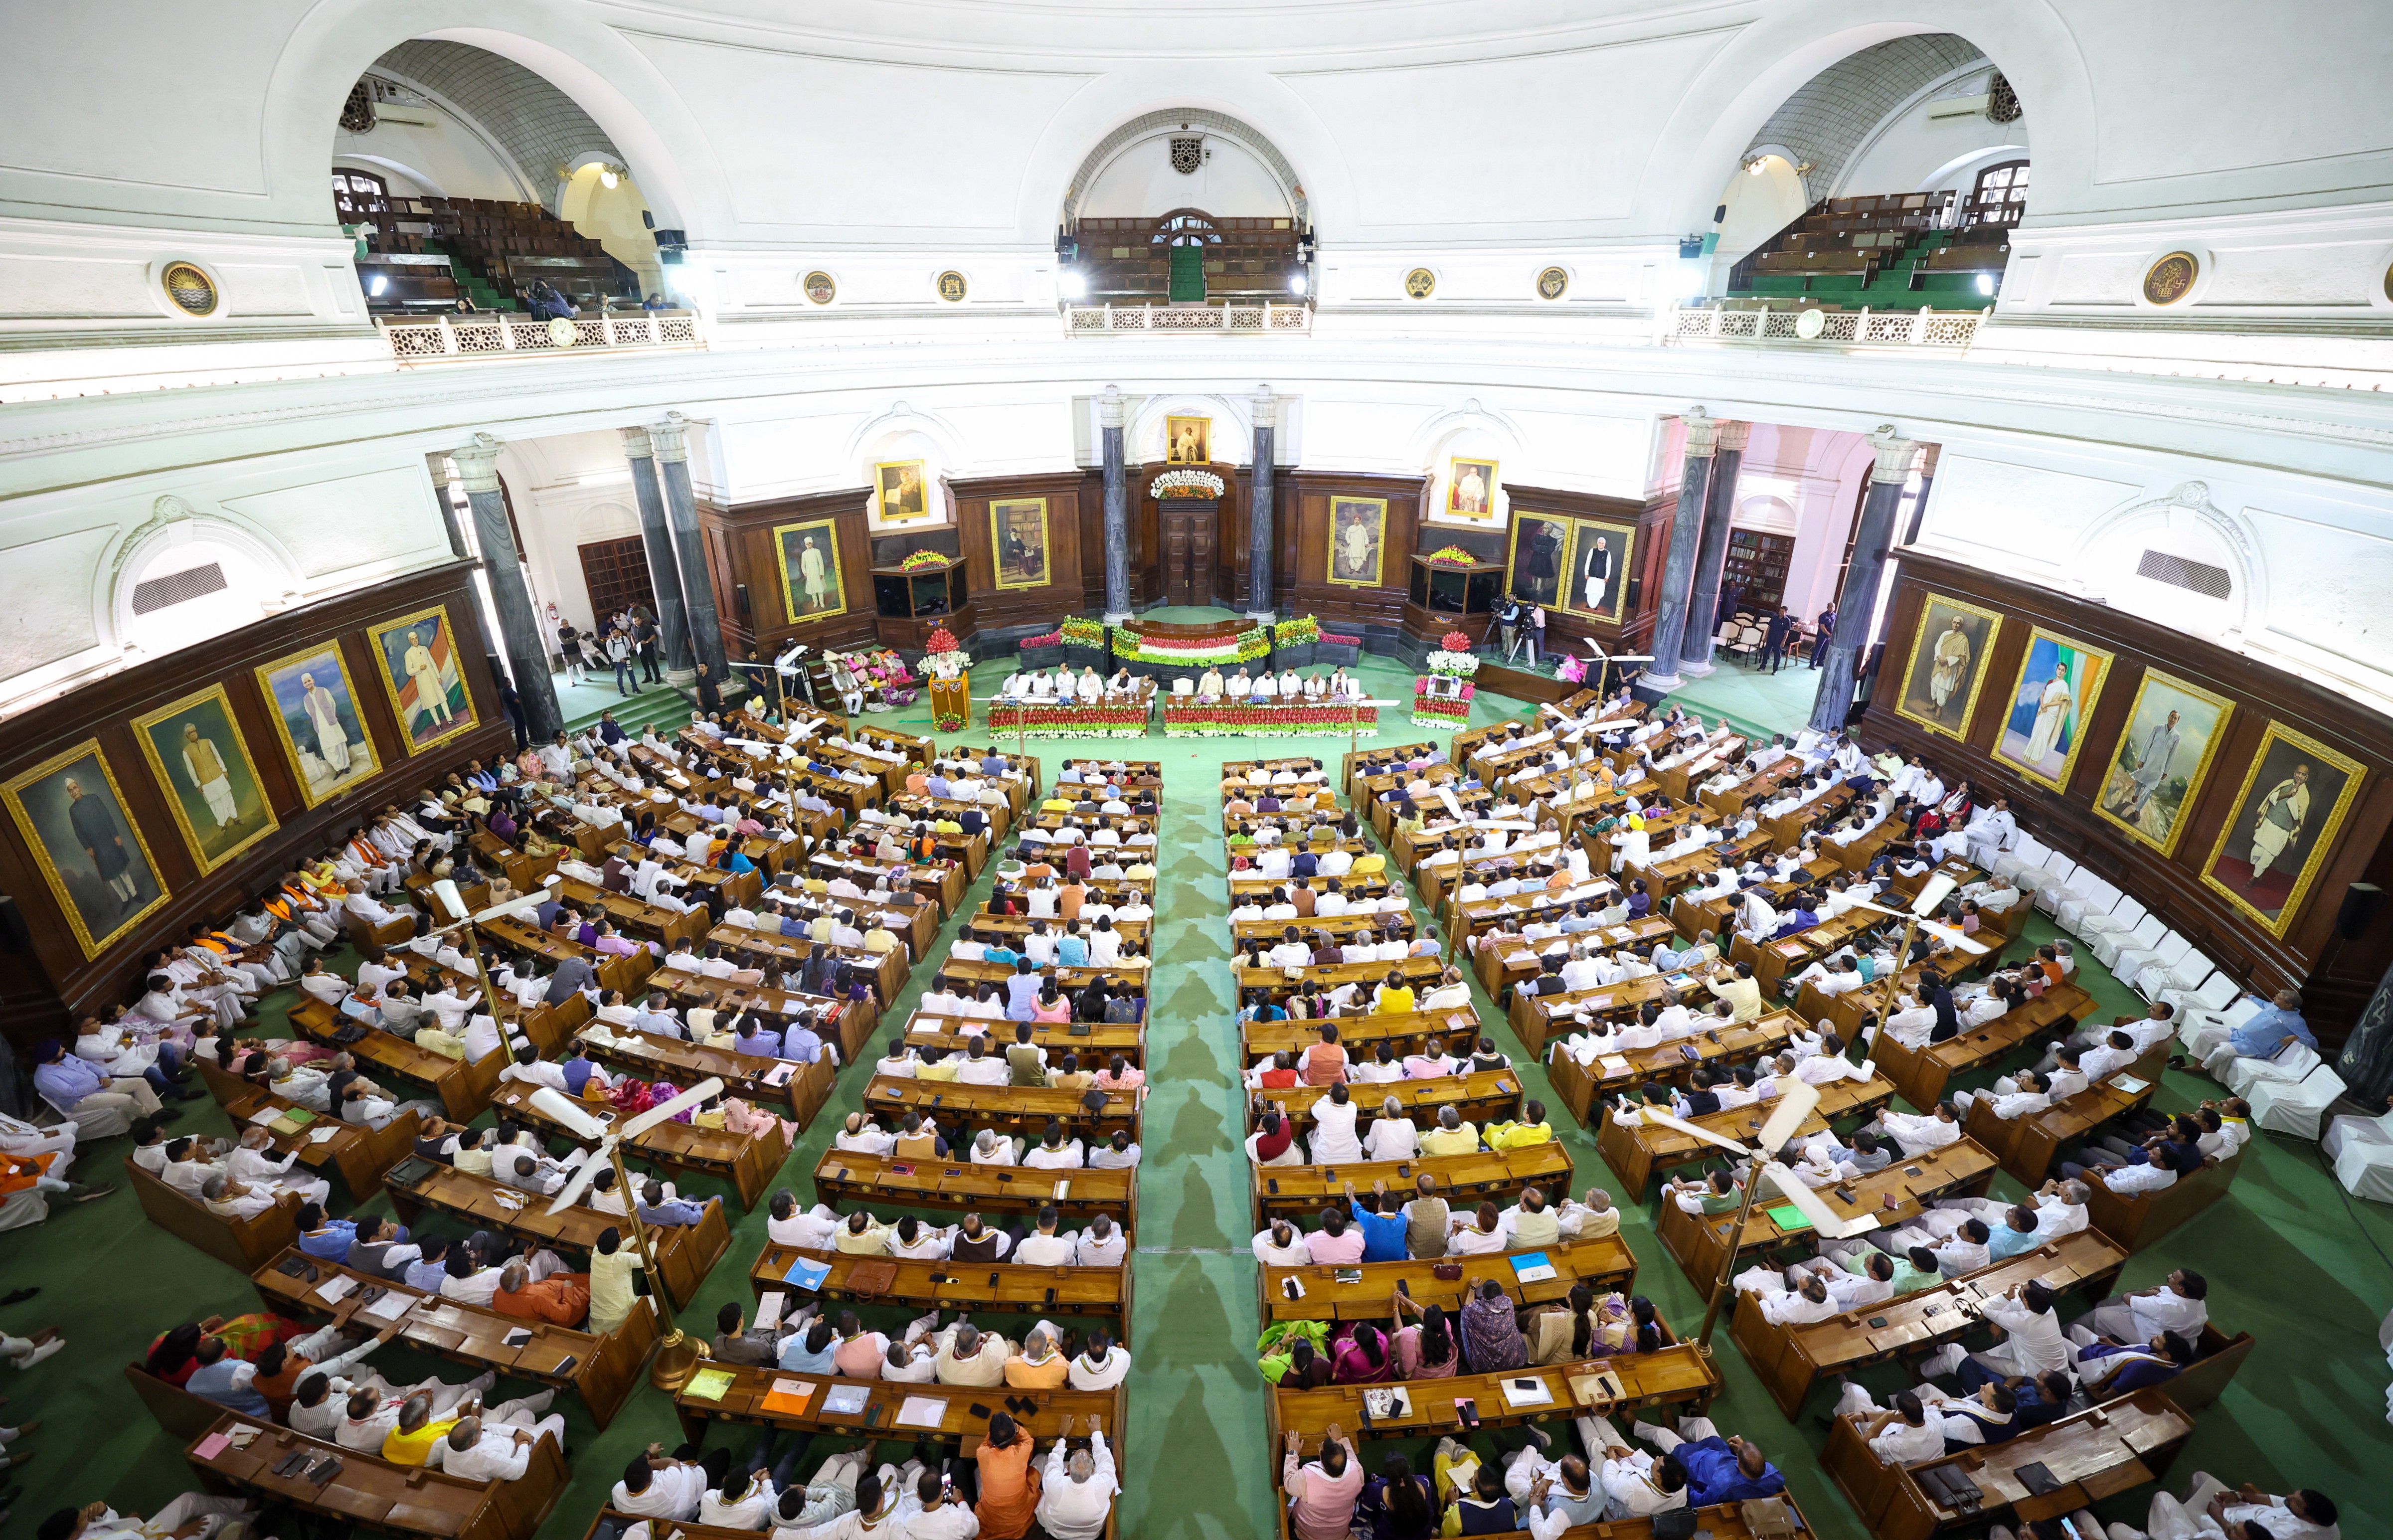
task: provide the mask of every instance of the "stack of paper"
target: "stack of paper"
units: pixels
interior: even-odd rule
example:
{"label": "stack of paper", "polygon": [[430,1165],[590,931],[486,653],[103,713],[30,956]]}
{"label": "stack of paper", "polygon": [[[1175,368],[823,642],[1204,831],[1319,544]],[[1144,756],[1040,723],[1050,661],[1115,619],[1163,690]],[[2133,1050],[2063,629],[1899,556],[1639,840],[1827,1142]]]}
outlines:
{"label": "stack of paper", "polygon": [[948,1407],[948,1402],[939,1398],[909,1395],[905,1400],[896,1420],[896,1426],[938,1429],[943,1425]]}
{"label": "stack of paper", "polygon": [[1502,1390],[1508,1405],[1514,1408],[1550,1403],[1553,1397],[1541,1377],[1533,1380],[1508,1377],[1502,1380]]}
{"label": "stack of paper", "polygon": [[870,1393],[868,1388],[856,1385],[839,1385],[831,1388],[825,1397],[822,1407],[823,1415],[827,1416],[847,1416],[860,1414],[869,1403]]}
{"label": "stack of paper", "polygon": [[395,1323],[416,1303],[417,1297],[395,1292],[387,1292],[357,1312],[361,1316],[386,1324]]}
{"label": "stack of paper", "polygon": [[359,1284],[352,1275],[341,1274],[333,1277],[318,1286],[315,1292],[320,1299],[328,1304],[336,1303],[357,1288]]}
{"label": "stack of paper", "polygon": [[693,1375],[685,1389],[685,1393],[693,1398],[719,1402],[737,1377],[727,1371],[716,1368],[702,1368]]}
{"label": "stack of paper", "polygon": [[336,1138],[342,1130],[339,1127],[319,1127],[309,1131],[309,1142],[316,1144],[325,1143]]}

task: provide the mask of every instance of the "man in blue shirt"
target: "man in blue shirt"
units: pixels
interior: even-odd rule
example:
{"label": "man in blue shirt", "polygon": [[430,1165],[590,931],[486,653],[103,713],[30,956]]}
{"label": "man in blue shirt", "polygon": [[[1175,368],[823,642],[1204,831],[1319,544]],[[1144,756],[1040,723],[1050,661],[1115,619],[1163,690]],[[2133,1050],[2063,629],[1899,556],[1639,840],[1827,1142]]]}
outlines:
{"label": "man in blue shirt", "polygon": [[307,1255],[344,1264],[355,1241],[356,1226],[353,1220],[325,1218],[320,1206],[312,1203],[302,1207],[296,1217],[299,1248]]}
{"label": "man in blue shirt", "polygon": [[[705,1217],[707,1210],[704,1205],[676,1196],[668,1201],[662,1181],[650,1180],[642,1187],[637,1215],[644,1224],[687,1227],[699,1224]],[[718,1200],[710,1197],[705,1203],[711,1204]]]}
{"label": "man in blue shirt", "polygon": [[760,1023],[750,1021],[743,1024],[734,1040],[733,1049],[739,1053],[762,1057],[780,1057],[783,1044],[781,1035],[767,1028]]}
{"label": "man in blue shirt", "polygon": [[1785,1479],[1758,1447],[1738,1437],[1721,1438],[1709,1417],[1680,1417],[1676,1432],[1638,1421],[1631,1431],[1677,1459],[1687,1474],[1688,1507],[1700,1507],[1773,1495],[1785,1490]]}
{"label": "man in blue shirt", "polygon": [[185,1389],[190,1393],[245,1416],[271,1421],[271,1407],[253,1385],[257,1367],[252,1363],[229,1356],[227,1343],[221,1337],[203,1336],[194,1352],[200,1365],[188,1379]]}
{"label": "man in blue shirt", "polygon": [[96,1065],[69,1052],[64,1043],[53,1038],[43,1044],[33,1077],[36,1090],[63,1115],[70,1116],[88,1100],[85,1112],[86,1117],[101,1116],[108,1108],[122,1110],[128,1120],[137,1114],[172,1117],[176,1113],[161,1113],[161,1102],[152,1086],[142,1077],[111,1077]]}
{"label": "man in blue shirt", "polygon": [[2223,1081],[2229,1079],[2230,1065],[2238,1058],[2270,1059],[2296,1041],[2317,1051],[2317,1039],[2300,1013],[2299,993],[2288,988],[2278,993],[2272,1005],[2261,1010],[2230,1033],[2223,1046],[2212,1052],[2203,1064],[2207,1073]]}
{"label": "man in blue shirt", "polygon": [[1407,1259],[1407,1220],[1398,1207],[1386,1201],[1384,1181],[1375,1181],[1371,1194],[1358,1197],[1351,1181],[1343,1187],[1351,1213],[1366,1242],[1362,1262],[1401,1261]]}
{"label": "man in blue shirt", "polygon": [[783,1038],[778,1056],[798,1063],[810,1064],[819,1057],[823,1047],[822,1040],[803,1017],[791,1023]]}
{"label": "man in blue shirt", "polygon": [[1988,1246],[1990,1261],[2002,1259],[2031,1248],[2040,1242],[2037,1210],[2024,1206],[2015,1206],[2007,1210],[2004,1223],[1991,1226]]}

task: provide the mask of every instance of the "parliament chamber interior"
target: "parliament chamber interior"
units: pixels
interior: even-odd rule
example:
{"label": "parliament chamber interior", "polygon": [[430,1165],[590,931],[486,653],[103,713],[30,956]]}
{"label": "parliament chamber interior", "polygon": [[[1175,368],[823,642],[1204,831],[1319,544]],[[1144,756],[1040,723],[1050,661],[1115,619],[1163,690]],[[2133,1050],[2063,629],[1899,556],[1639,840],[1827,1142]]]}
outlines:
{"label": "parliament chamber interior", "polygon": [[229,0],[163,35],[145,7],[12,3],[0,185],[0,1540],[2336,1540],[2393,1531],[2393,72],[2371,7],[2049,5],[1200,0],[1179,6]]}

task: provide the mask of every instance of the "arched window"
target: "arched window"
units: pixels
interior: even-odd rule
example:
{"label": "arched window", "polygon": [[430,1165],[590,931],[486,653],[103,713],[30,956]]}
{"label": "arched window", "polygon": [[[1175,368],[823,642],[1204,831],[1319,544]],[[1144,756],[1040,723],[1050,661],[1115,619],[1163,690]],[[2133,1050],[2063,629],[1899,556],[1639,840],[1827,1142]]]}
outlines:
{"label": "arched window", "polygon": [[1966,213],[1967,226],[2017,224],[2023,215],[2029,182],[2030,165],[2026,160],[2001,163],[1982,169],[1977,178]]}

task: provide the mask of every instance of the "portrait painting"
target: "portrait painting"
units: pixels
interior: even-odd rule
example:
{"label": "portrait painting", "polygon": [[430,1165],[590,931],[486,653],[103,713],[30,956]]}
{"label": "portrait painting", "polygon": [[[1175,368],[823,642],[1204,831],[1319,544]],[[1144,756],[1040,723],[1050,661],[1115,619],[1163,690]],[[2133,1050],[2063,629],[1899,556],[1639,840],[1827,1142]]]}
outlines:
{"label": "portrait painting", "polygon": [[995,583],[999,589],[1026,589],[1042,586],[1050,581],[1048,517],[1046,499],[995,499],[990,502],[991,545],[996,569]]}
{"label": "portrait painting", "polygon": [[137,738],[190,852],[203,872],[212,871],[279,828],[225,689],[214,684],[167,706],[133,719]]}
{"label": "portrait painting", "polygon": [[2111,655],[2039,627],[2033,627],[2015,681],[1993,752],[2029,777],[2056,790],[2065,790],[2083,744],[2083,735],[2112,662]]}
{"label": "portrait painting", "polygon": [[1636,533],[1634,527],[1575,520],[1563,608],[1615,622],[1621,619]]}
{"label": "portrait painting", "polygon": [[129,816],[120,790],[97,739],[90,739],[15,777],[0,790],[19,829],[88,959],[98,955],[165,902],[167,896],[143,836]]}
{"label": "portrait painting", "polygon": [[372,777],[379,767],[338,642],[330,640],[255,671],[261,690],[269,701],[285,750],[298,776],[304,800],[310,809]]}
{"label": "portrait painting", "polygon": [[2269,726],[2203,870],[2203,881],[2281,938],[2292,925],[2326,860],[2362,781],[2361,765],[2313,739],[2272,721]]}
{"label": "portrait painting", "polygon": [[896,522],[926,517],[930,513],[923,461],[883,463],[875,465],[875,482],[881,518],[883,522]]}
{"label": "portrait painting", "polygon": [[783,581],[786,610],[791,624],[841,615],[847,610],[836,534],[832,520],[824,520],[778,527],[773,532]]}
{"label": "portrait painting", "polygon": [[1351,497],[1332,497],[1330,543],[1327,578],[1329,582],[1345,586],[1376,586],[1380,582],[1387,507],[1386,500]]}
{"label": "portrait painting", "polygon": [[380,662],[383,679],[410,754],[434,746],[470,729],[477,722],[463,675],[452,627],[444,607],[438,606],[370,629],[368,636]]}
{"label": "portrait painting", "polygon": [[2093,801],[2095,813],[2165,856],[2173,855],[2182,834],[2181,813],[2192,804],[2206,777],[2232,711],[2230,701],[2154,670],[2146,669]]}
{"label": "portrait painting", "polygon": [[1493,517],[1498,469],[1497,462],[1455,458],[1450,461],[1446,511],[1449,516],[1479,518]]}
{"label": "portrait painting", "polygon": [[1571,564],[1571,521],[1550,516],[1516,511],[1511,518],[1507,563],[1508,591],[1525,602],[1550,607],[1561,607],[1563,583]]}
{"label": "portrait painting", "polygon": [[1166,422],[1166,462],[1170,464],[1204,465],[1211,462],[1210,442],[1210,418],[1202,416],[1169,416]]}
{"label": "portrait painting", "polygon": [[1896,707],[1899,713],[1930,729],[1956,738],[1964,737],[1985,676],[1993,645],[2000,628],[2001,617],[1994,612],[1930,593],[1926,598]]}

